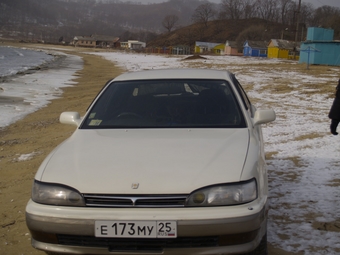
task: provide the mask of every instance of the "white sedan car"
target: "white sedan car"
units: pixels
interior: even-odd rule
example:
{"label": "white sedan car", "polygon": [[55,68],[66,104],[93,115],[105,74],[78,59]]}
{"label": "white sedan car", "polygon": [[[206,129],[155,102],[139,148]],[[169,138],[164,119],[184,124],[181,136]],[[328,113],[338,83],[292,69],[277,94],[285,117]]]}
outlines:
{"label": "white sedan car", "polygon": [[31,198],[26,207],[26,222],[31,233],[33,246],[50,254],[177,254],[267,254],[267,240],[268,187],[261,124],[275,120],[274,110],[257,110],[251,103],[234,75],[227,71],[199,69],[170,69],[135,72],[123,74],[108,82],[90,106],[83,118],[76,112],[63,112],[59,118],[62,123],[75,125],[77,129],[70,138],[54,149],[41,165],[35,176]]}

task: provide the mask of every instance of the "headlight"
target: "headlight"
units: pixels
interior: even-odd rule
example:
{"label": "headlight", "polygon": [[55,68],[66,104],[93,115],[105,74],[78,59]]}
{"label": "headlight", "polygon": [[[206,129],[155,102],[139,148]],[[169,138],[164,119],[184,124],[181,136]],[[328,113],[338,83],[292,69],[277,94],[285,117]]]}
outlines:
{"label": "headlight", "polygon": [[256,180],[252,179],[251,181],[227,184],[216,185],[200,189],[193,192],[189,197],[186,202],[186,206],[218,206],[235,205],[247,203],[252,201],[257,198],[257,187]]}
{"label": "headlight", "polygon": [[63,185],[46,183],[41,182],[37,181],[34,181],[32,192],[32,200],[37,203],[44,204],[52,205],[71,206],[85,206],[84,198],[82,196],[78,191],[72,188]]}

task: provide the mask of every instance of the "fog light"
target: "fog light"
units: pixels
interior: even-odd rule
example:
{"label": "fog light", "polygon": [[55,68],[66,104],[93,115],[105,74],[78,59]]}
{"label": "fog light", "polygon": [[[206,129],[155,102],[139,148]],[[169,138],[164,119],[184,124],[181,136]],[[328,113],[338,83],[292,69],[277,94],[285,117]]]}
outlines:
{"label": "fog light", "polygon": [[40,242],[47,243],[58,244],[58,240],[56,235],[54,234],[32,230],[30,230],[31,235],[33,239]]}
{"label": "fog light", "polygon": [[204,193],[198,193],[196,194],[195,194],[193,198],[193,202],[199,204],[203,203],[205,201],[205,197]]}

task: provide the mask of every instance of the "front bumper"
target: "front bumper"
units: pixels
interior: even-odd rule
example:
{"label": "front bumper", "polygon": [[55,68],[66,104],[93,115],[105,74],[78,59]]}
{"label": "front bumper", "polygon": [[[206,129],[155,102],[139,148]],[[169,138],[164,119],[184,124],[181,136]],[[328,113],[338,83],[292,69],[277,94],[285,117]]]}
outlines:
{"label": "front bumper", "polygon": [[[30,200],[26,208],[26,223],[32,235],[32,244],[35,248],[52,252],[78,254],[184,254],[206,254],[239,253],[248,252],[257,247],[266,232],[267,206],[265,198],[245,205],[225,207],[195,208],[91,208],[49,206],[38,204]],[[152,239],[138,239],[96,238],[94,234],[95,230],[94,224],[96,220],[170,220],[177,221],[177,238],[168,240]]]}

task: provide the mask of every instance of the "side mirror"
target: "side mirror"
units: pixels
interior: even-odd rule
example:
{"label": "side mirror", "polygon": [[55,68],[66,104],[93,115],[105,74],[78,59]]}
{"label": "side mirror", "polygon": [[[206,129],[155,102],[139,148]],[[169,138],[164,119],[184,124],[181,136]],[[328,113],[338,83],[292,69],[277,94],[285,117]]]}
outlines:
{"label": "side mirror", "polygon": [[60,123],[65,124],[69,124],[74,125],[78,127],[80,124],[82,119],[81,118],[79,113],[77,112],[62,112],[59,119]]}
{"label": "side mirror", "polygon": [[259,125],[267,123],[275,120],[276,119],[276,115],[274,111],[275,110],[270,109],[268,110],[258,110],[255,112],[254,119],[254,125]]}

